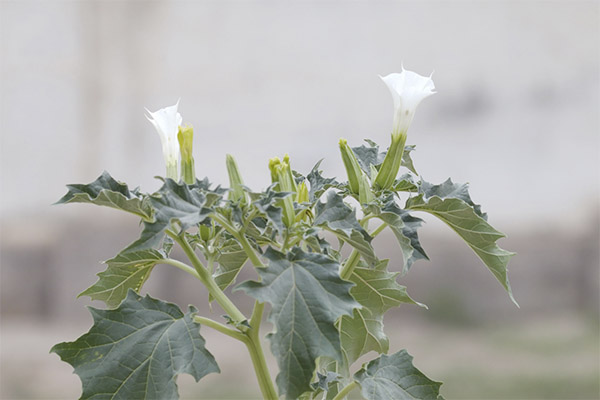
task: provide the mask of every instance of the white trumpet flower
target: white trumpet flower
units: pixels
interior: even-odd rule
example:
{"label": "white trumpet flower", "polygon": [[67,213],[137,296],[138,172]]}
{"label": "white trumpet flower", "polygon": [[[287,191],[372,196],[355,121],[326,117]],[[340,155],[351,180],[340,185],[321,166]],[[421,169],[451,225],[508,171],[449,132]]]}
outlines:
{"label": "white trumpet flower", "polygon": [[178,168],[180,153],[180,146],[178,140],[178,134],[179,128],[182,123],[182,117],[178,111],[179,99],[175,105],[163,108],[155,112],[150,112],[147,108],[146,111],[149,114],[145,116],[154,126],[160,137],[167,170],[167,177],[178,181]]}
{"label": "white trumpet flower", "polygon": [[381,78],[388,87],[392,95],[394,103],[394,112],[393,135],[406,134],[414,116],[417,107],[422,100],[435,93],[435,87],[431,76],[427,77],[422,76],[414,72],[402,69],[402,73],[393,73]]}

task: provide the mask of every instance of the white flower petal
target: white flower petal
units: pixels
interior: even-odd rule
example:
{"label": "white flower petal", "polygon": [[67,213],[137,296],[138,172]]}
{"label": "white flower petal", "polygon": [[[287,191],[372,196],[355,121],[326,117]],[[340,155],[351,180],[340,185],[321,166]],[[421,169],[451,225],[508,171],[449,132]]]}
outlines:
{"label": "white flower petal", "polygon": [[177,165],[179,160],[180,154],[179,143],[177,137],[179,127],[182,123],[182,117],[178,112],[179,99],[175,105],[163,108],[155,112],[152,112],[146,109],[147,114],[146,117],[152,124],[159,135],[163,149],[163,153],[167,166]]}
{"label": "white flower petal", "polygon": [[403,68],[401,73],[393,73],[381,78],[388,87],[392,95],[394,103],[394,127],[393,131],[395,134],[406,133],[418,106],[422,100],[435,93],[435,87],[431,77],[424,77],[414,72],[405,70]]}

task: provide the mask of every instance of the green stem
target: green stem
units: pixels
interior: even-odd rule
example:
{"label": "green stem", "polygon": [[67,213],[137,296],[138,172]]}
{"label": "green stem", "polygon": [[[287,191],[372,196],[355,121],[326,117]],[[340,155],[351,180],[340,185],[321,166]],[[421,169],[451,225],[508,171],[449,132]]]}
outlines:
{"label": "green stem", "polygon": [[352,381],[352,382],[343,388],[333,399],[334,400],[341,400],[345,398],[351,391],[357,387],[358,387],[358,383],[356,381]]}
{"label": "green stem", "polygon": [[205,317],[198,316],[194,316],[194,321],[202,325],[208,326],[222,333],[245,343],[247,342],[247,337],[242,333],[238,331],[232,329],[220,323]]}
{"label": "green stem", "polygon": [[340,273],[340,277],[345,280],[348,280],[352,274],[360,259],[360,255],[358,251],[354,249],[346,261]]}
{"label": "green stem", "polygon": [[195,269],[198,274],[200,279],[217,302],[225,311],[233,321],[239,324],[247,319],[235,305],[218,286],[212,277],[208,272],[188,242],[184,238],[177,235],[173,232],[167,229],[167,234],[180,245],[190,260]]}
{"label": "green stem", "polygon": [[265,399],[278,399],[277,393],[272,381],[266,362],[260,339],[260,328],[264,307],[264,303],[260,303],[256,301],[252,316],[250,322],[250,328],[246,333],[246,338],[248,339],[245,343],[250,354],[262,394]]}
{"label": "green stem", "polygon": [[163,263],[171,265],[176,267],[193,276],[202,281],[202,279],[196,270],[188,265],[177,260],[168,258],[161,261],[163,262]]}
{"label": "green stem", "polygon": [[239,242],[243,249],[246,253],[254,266],[259,268],[263,268],[265,267],[256,253],[248,241],[246,237],[237,230],[227,221],[221,216],[217,214],[212,214],[211,217],[214,221],[218,223],[232,235]]}
{"label": "green stem", "polygon": [[388,224],[384,222],[379,226],[370,234],[373,239],[375,237],[384,230],[388,225]]}

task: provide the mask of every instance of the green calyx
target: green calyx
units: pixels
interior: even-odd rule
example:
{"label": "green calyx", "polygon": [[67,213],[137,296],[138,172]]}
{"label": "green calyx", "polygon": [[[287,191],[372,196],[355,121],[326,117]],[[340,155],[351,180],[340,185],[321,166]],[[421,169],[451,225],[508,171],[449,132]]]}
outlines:
{"label": "green calyx", "polygon": [[229,200],[244,203],[246,202],[246,195],[243,186],[244,185],[239,169],[235,160],[232,155],[226,154],[226,165],[229,178],[231,191],[229,193]]}
{"label": "green calyx", "polygon": [[195,171],[193,155],[193,128],[190,124],[185,126],[180,126],[177,137],[180,146],[181,162],[181,179],[187,184],[191,184],[195,183]]}
{"label": "green calyx", "polygon": [[391,138],[391,143],[381,166],[374,181],[374,187],[380,189],[389,189],[393,184],[398,174],[401,164],[407,136],[406,133],[401,132],[397,133],[392,133]]}
{"label": "green calyx", "polygon": [[[292,174],[289,161],[289,156],[285,154],[283,161],[276,157],[269,160],[269,167],[271,174],[272,182],[277,184],[276,189],[280,192],[289,192],[293,194],[297,194],[297,187]],[[288,227],[292,226],[295,220],[295,213],[293,203],[293,196],[288,196],[279,202],[279,206],[283,208],[283,221],[287,228]]]}
{"label": "green calyx", "polygon": [[339,146],[342,158],[347,174],[349,186],[352,192],[356,194],[360,194],[360,180],[363,173],[361,169],[354,153],[347,143],[346,139],[342,138],[339,141]]}

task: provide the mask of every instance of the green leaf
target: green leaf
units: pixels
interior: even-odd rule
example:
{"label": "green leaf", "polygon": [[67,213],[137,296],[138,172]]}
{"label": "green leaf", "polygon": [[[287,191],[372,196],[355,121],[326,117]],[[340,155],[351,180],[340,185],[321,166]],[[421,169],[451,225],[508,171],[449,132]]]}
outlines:
{"label": "green leaf", "polygon": [[223,290],[230,286],[234,281],[248,258],[246,253],[238,242],[233,239],[227,239],[218,249],[218,255],[216,259],[218,265],[213,275],[214,279],[221,290]]}
{"label": "green leaf", "polygon": [[[365,140],[370,146],[361,145],[360,147],[354,147],[352,148],[363,171],[372,178],[374,178],[371,166],[375,167],[375,170],[378,170],[384,159],[387,152],[379,152],[379,147],[376,143],[369,140]],[[405,145],[401,162],[401,166],[405,167],[415,174],[418,174],[415,169],[410,154],[417,147],[414,145]]]}
{"label": "green leaf", "polygon": [[372,351],[379,353],[387,353],[389,349],[389,341],[383,330],[383,316],[386,311],[403,303],[413,304],[423,306],[422,304],[416,302],[408,295],[404,286],[399,285],[396,281],[396,276],[400,273],[391,273],[386,271],[387,260],[379,263],[375,269],[358,266],[354,271],[349,280],[356,284],[350,291],[352,295],[361,305],[362,309],[355,309],[352,316],[343,316],[340,322],[340,331],[342,347],[348,367],[362,355]]}
{"label": "green leaf", "polygon": [[150,200],[155,210],[155,222],[144,222],[144,228],[139,239],[127,247],[124,252],[136,251],[154,247],[161,243],[166,231],[175,221],[179,224],[182,232],[204,221],[213,210],[207,206],[215,203],[221,194],[217,192],[209,192],[204,187],[203,181],[198,181],[196,185],[179,184],[170,179],[166,179],[164,184],[158,192],[150,196]]}
{"label": "green leaf", "polygon": [[268,302],[273,307],[268,319],[275,325],[275,331],[269,335],[272,351],[277,360],[280,370],[276,380],[281,394],[289,399],[298,397],[306,391],[311,390],[310,384],[314,373],[316,358],[326,356],[338,360],[342,359],[339,334],[335,324],[336,320],[343,315],[351,315],[353,308],[359,306],[348,292],[352,284],[339,278],[339,264],[331,259],[320,254],[303,252],[298,246],[285,255],[268,247],[264,255],[269,261],[268,268],[258,270],[262,282],[245,282],[237,287],[261,302]]}
{"label": "green leaf", "polygon": [[402,270],[403,274],[407,273],[414,262],[420,259],[429,259],[421,245],[418,237],[417,230],[422,224],[424,220],[414,217],[405,210],[398,207],[393,196],[389,196],[385,201],[384,206],[378,211],[377,216],[383,221],[388,224],[395,236],[403,253],[404,265]]}
{"label": "green leaf", "polygon": [[[508,293],[512,301],[518,306],[513,296],[507,274],[507,264],[514,253],[501,249],[495,241],[506,236],[492,227],[485,219],[478,206],[470,204],[464,200],[470,201],[463,184],[462,190],[448,180],[444,184],[435,186],[425,186],[425,190],[430,189],[426,192],[408,200],[406,207],[413,210],[427,212],[437,217],[449,226],[466,242],[503,286]],[[441,199],[440,195],[446,196]],[[443,190],[444,188],[453,190]]]}
{"label": "green leaf", "polygon": [[121,210],[135,214],[146,220],[152,220],[152,208],[148,201],[147,197],[140,195],[137,190],[130,191],[127,185],[113,179],[108,172],[104,171],[95,181],[89,184],[75,184],[67,185],[68,191],[56,204],[77,203],[89,203],[101,206],[105,206]]}
{"label": "green leaf", "polygon": [[434,400],[443,399],[439,393],[441,382],[436,382],[426,377],[423,373],[413,366],[412,361],[413,357],[408,354],[405,349],[390,356],[383,355],[376,359],[371,361],[354,375],[354,380],[360,384],[363,397],[368,400],[387,400],[391,399],[398,400]]}
{"label": "green leaf", "polygon": [[98,274],[99,279],[96,283],[77,296],[88,296],[93,300],[100,300],[105,302],[108,307],[113,308],[119,305],[126,297],[129,289],[139,292],[142,286],[148,278],[154,266],[165,258],[162,252],[152,249],[141,250],[143,251],[121,253],[114,258],[104,262],[108,265],[106,270]]}
{"label": "green leaf", "polygon": [[272,225],[277,232],[283,232],[285,228],[283,221],[283,209],[278,204],[285,198],[292,194],[289,192],[278,192],[272,189],[277,185],[273,183],[263,194],[252,196],[258,199],[253,202],[254,206],[263,214]]}
{"label": "green leaf", "polygon": [[430,183],[423,180],[420,182],[419,189],[419,193],[422,193],[426,199],[436,196],[442,199],[455,198],[462,200],[473,208],[477,215],[487,220],[487,215],[481,211],[481,206],[474,203],[472,200],[468,191],[468,184],[460,184],[452,182],[451,178],[448,178],[444,183],[436,185]]}
{"label": "green leaf", "polygon": [[320,160],[312,169],[306,178],[309,182],[310,186],[309,195],[310,201],[313,202],[317,200],[328,188],[337,186],[340,184],[333,178],[324,178],[321,174],[319,167],[323,160]]}
{"label": "green leaf", "polygon": [[340,194],[330,191],[327,196],[326,203],[318,202],[316,206],[316,217],[314,223],[315,226],[321,226],[335,234],[340,239],[348,243],[357,250],[370,265],[374,265],[377,261],[374,251],[370,243],[372,239],[369,235],[360,225],[355,215],[355,210],[344,203],[343,198]]}
{"label": "green leaf", "polygon": [[391,189],[392,191],[397,192],[401,191],[404,192],[418,192],[418,186],[413,175],[408,173],[399,177],[394,183]]}
{"label": "green leaf", "polygon": [[62,360],[72,365],[82,381],[83,387],[82,399],[106,400],[111,399],[131,400],[136,399],[178,399],[176,379],[177,375],[188,372],[197,381],[211,372],[220,372],[213,357],[205,348],[205,341],[199,333],[199,324],[193,322],[193,315],[196,311],[192,306],[186,315],[176,306],[147,296],[143,298],[130,290],[126,299],[116,310],[103,310],[89,308],[95,323],[89,331],[74,342],[66,342],[55,345],[50,351],[59,355]]}

